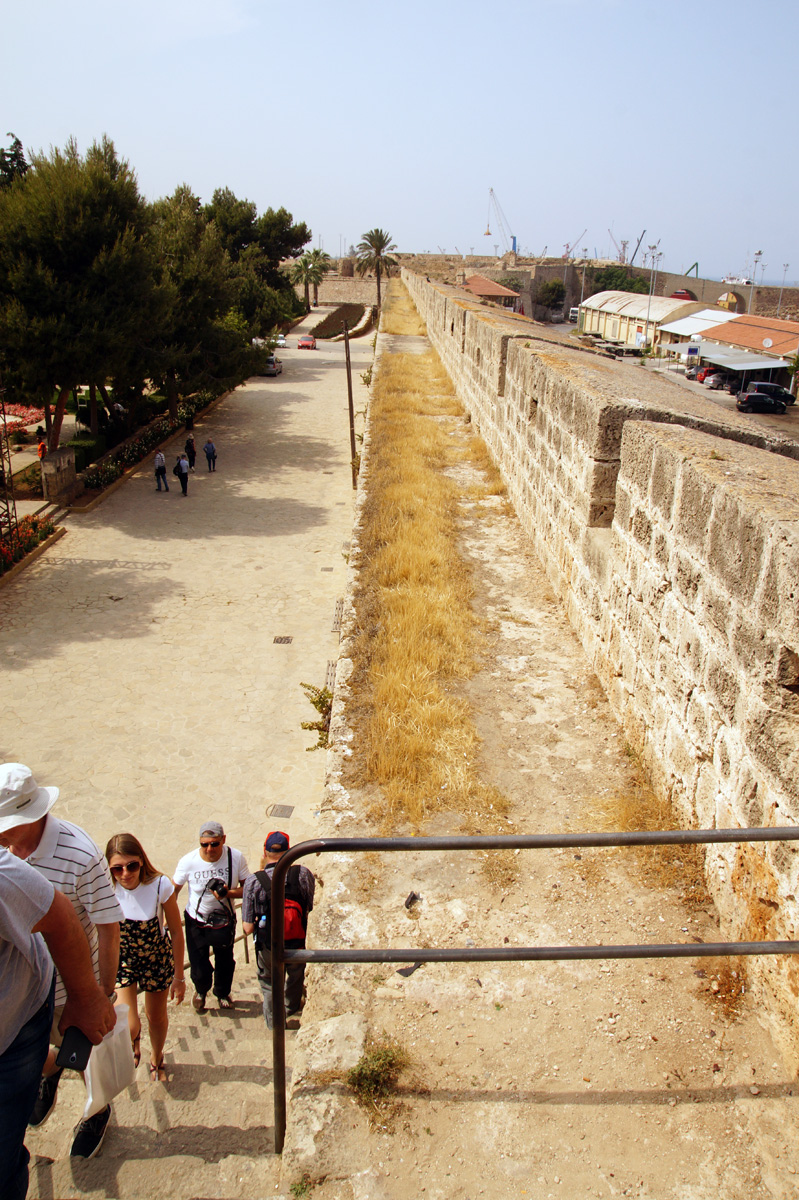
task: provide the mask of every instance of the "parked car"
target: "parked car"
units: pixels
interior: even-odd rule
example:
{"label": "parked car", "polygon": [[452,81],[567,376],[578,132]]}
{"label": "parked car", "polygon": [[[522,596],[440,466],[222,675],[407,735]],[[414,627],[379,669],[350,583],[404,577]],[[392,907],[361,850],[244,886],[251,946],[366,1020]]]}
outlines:
{"label": "parked car", "polygon": [[286,348],[288,344],[284,334],[281,332],[276,335],[275,340],[275,348]]}
{"label": "parked car", "polygon": [[737,398],[736,405],[741,412],[749,412],[756,411],[783,415],[786,411],[786,404],[777,398],[765,393],[754,391],[750,391]]}
{"label": "parked car", "polygon": [[276,376],[282,373],[283,368],[281,360],[277,358],[274,354],[270,354],[267,358],[264,373],[267,376]]}
{"label": "parked car", "polygon": [[685,378],[689,380],[697,380],[698,372],[702,369],[697,364],[688,368],[685,374]]}
{"label": "parked car", "polygon": [[718,367],[713,365],[705,365],[700,367],[696,377],[698,382],[703,383],[708,375],[714,374],[718,372]]}
{"label": "parked car", "polygon": [[309,349],[314,350],[317,348],[316,343],[316,339],[311,335],[304,335],[298,338],[297,349]]}
{"label": "parked car", "polygon": [[721,390],[727,382],[726,377],[717,371],[716,373],[707,375],[704,381],[706,387],[710,390]]}
{"label": "parked car", "polygon": [[794,395],[782,386],[768,381],[762,381],[754,380],[749,383],[748,390],[766,394],[781,400],[786,405],[793,405],[796,399]]}

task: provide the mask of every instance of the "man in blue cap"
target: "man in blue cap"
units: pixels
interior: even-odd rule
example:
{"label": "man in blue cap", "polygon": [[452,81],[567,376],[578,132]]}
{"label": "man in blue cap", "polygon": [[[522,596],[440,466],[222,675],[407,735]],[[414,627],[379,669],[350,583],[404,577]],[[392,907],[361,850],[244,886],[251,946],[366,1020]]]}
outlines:
{"label": "man in blue cap", "polygon": [[[272,1030],[273,1020],[271,941],[271,879],[275,864],[289,848],[289,837],[281,831],[268,833],[265,843],[261,869],[247,879],[244,885],[242,903],[242,925],[245,933],[255,934],[257,972],[263,999],[263,1010],[267,1028]],[[305,947],[308,914],[313,907],[315,880],[311,871],[302,864],[293,864],[287,872],[285,884],[284,934],[286,949],[299,949]],[[285,975],[285,1004],[287,1019],[301,1011],[305,967],[305,963],[287,963]]]}

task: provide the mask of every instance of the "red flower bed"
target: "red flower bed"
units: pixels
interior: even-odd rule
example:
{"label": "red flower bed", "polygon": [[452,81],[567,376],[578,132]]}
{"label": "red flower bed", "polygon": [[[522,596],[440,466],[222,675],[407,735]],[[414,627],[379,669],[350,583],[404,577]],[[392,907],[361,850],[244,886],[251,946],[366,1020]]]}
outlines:
{"label": "red flower bed", "polygon": [[23,425],[25,425],[42,422],[44,417],[43,409],[20,404],[6,403],[5,406],[6,417],[14,417],[20,419]]}

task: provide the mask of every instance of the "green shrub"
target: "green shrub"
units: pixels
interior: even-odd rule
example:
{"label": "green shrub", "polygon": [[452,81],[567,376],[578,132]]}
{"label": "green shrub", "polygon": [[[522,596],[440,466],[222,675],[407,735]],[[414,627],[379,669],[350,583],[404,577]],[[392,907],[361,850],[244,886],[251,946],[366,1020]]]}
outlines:
{"label": "green shrub", "polygon": [[74,447],[76,471],[81,472],[106,452],[106,438],[99,433],[96,437],[88,433],[77,434],[67,445]]}

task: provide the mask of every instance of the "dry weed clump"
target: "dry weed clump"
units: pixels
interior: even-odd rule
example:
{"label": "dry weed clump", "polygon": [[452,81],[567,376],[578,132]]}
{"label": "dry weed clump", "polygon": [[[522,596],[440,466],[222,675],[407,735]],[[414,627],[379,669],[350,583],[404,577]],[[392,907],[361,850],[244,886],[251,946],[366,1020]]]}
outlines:
{"label": "dry weed clump", "polygon": [[740,1014],[744,999],[748,980],[746,958],[725,958],[707,957],[702,960],[701,967],[694,972],[703,982],[698,991],[702,998],[715,1010],[720,1010],[724,1016],[731,1020],[736,1019]]}
{"label": "dry weed clump", "polygon": [[[587,798],[583,812],[584,822],[592,828],[622,832],[670,830],[680,828],[681,823],[676,817],[671,804],[654,793],[634,752],[628,750],[631,775],[629,786],[625,790],[606,795]],[[677,846],[643,846],[616,851],[626,857],[634,856],[642,881],[650,888],[674,888],[688,909],[699,909],[711,904],[704,873],[704,847],[697,845]]]}
{"label": "dry weed clump", "polygon": [[381,312],[381,331],[387,334],[425,336],[427,327],[421,319],[405,286],[401,280],[394,278],[388,284]]}
{"label": "dry weed clump", "polygon": [[406,1048],[395,1038],[384,1032],[379,1038],[371,1035],[367,1038],[363,1054],[357,1064],[346,1074],[346,1083],[354,1093],[359,1104],[369,1112],[372,1118],[388,1116],[392,1108],[400,1076],[411,1065],[411,1058]]}
{"label": "dry weed clump", "polygon": [[472,591],[469,573],[457,550],[459,488],[446,470],[462,453],[462,445],[450,435],[463,412],[437,356],[429,354],[383,354],[372,390],[367,500],[362,511],[361,564],[356,609],[358,619],[352,688],[361,708],[353,708],[353,722],[360,734],[362,751],[352,768],[355,782],[378,784],[382,807],[374,815],[387,827],[410,823],[416,827],[442,807],[488,818],[493,796],[480,780],[476,764],[478,742],[469,705],[455,693],[457,681],[471,675],[481,643],[480,625],[470,603]]}

